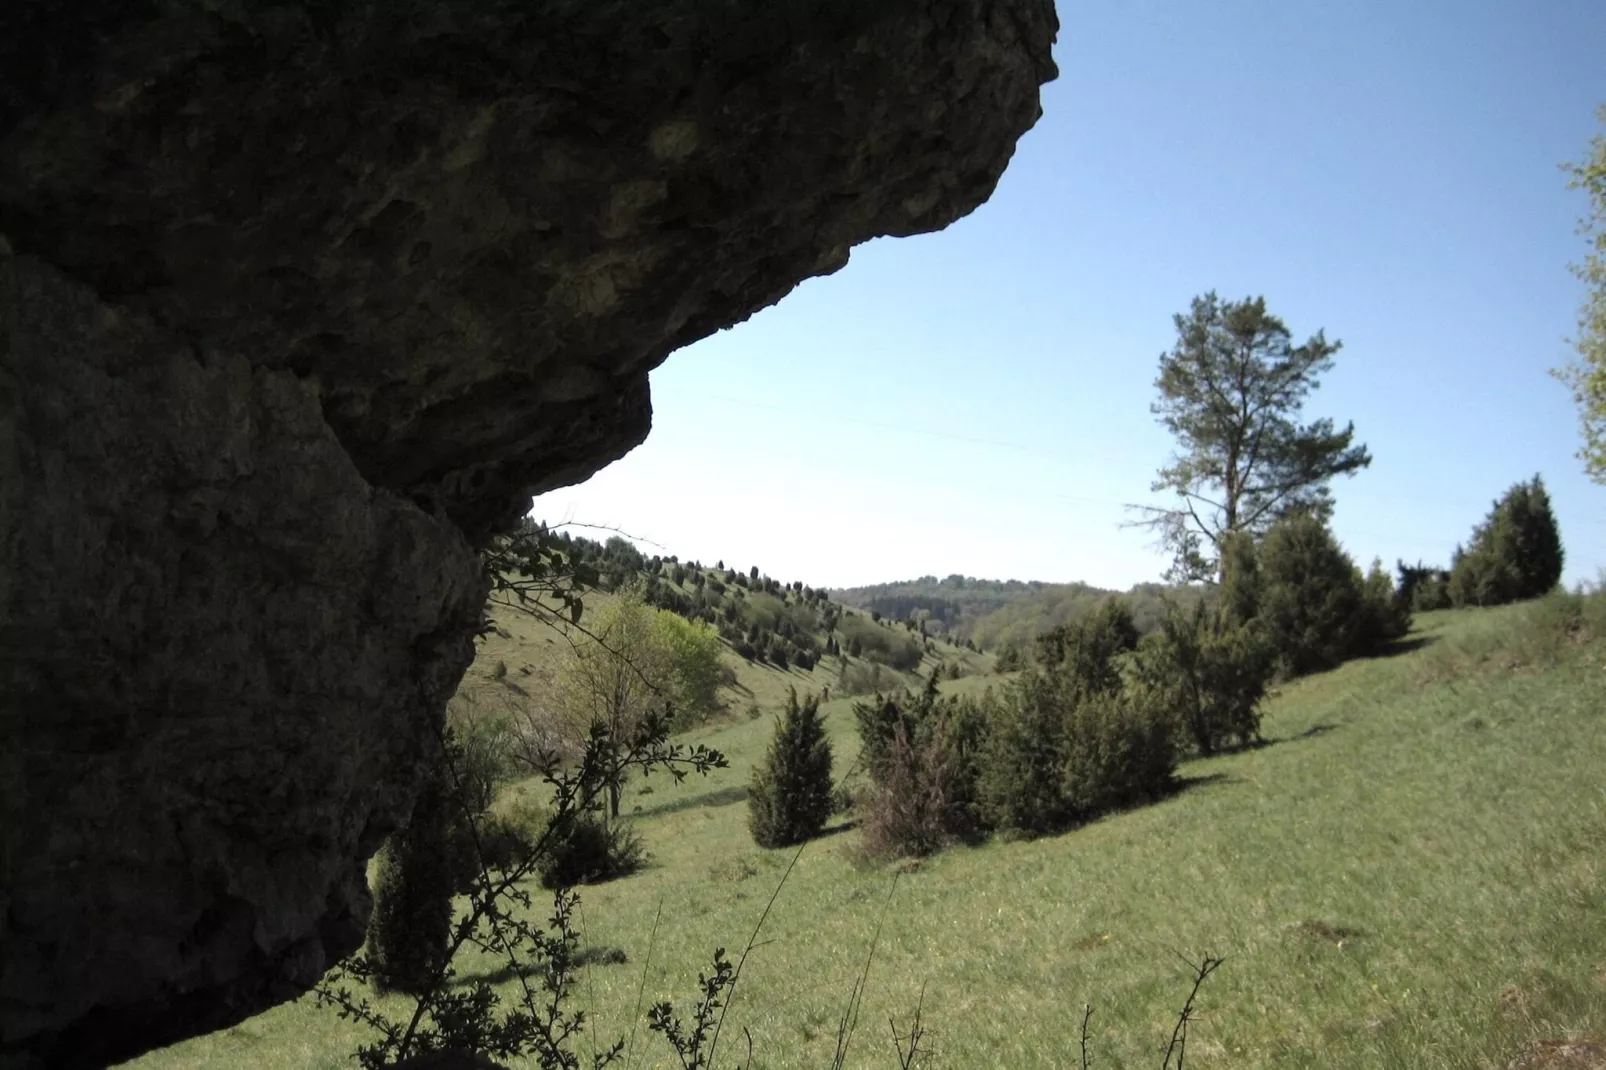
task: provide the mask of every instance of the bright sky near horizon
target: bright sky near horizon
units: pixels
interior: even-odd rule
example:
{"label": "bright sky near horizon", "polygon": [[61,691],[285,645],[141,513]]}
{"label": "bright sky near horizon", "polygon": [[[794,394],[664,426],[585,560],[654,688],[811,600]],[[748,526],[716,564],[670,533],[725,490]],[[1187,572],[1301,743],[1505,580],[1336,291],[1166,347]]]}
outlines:
{"label": "bright sky near horizon", "polygon": [[1547,369],[1567,361],[1583,289],[1567,269],[1586,252],[1575,225],[1588,206],[1558,165],[1583,159],[1606,97],[1606,0],[1372,0],[1322,5],[1254,0],[1095,0],[1060,6],[1059,79],[1044,89],[1043,112],[987,204],[941,233],[861,245],[838,274],[807,281],[775,307],[674,355],[653,374],[654,428],[646,443],[587,482],[537,499],[534,516],[619,527],[649,552],[761,570],[781,580],[844,587],[947,573],[1126,586],[1159,578],[1167,563],[1144,532],[1122,527],[1125,503],[1160,501],[1148,488],[1173,445],[1149,411],[1159,356],[1175,342],[1173,316],[1210,288],[1231,299],[1262,294],[1299,341],[1321,328],[1344,346],[1305,414],[1351,421],[1376,458],[1368,471],[1336,482],[1335,533],[1363,566],[1374,557],[1443,563],[1510,483],[1542,473],[1567,547],[1565,583],[1596,579],[1606,567],[1606,490],[1583,476],[1575,408]]}

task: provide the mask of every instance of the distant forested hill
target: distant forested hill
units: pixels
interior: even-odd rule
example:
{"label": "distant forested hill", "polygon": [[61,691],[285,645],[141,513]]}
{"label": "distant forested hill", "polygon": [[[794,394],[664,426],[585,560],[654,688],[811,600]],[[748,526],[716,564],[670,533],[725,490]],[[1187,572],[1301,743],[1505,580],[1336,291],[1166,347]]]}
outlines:
{"label": "distant forested hill", "polygon": [[[985,649],[1022,646],[1044,631],[1080,617],[1115,592],[1083,583],[1059,584],[1017,580],[999,581],[952,575],[942,579],[930,575],[914,580],[832,591],[835,600],[895,620],[925,620],[928,632],[962,643],[968,640]],[[1150,583],[1137,585],[1123,594],[1133,612],[1140,630],[1147,631],[1158,625],[1168,599],[1187,606],[1202,595],[1201,589]]]}
{"label": "distant forested hill", "polygon": [[[948,679],[992,670],[994,659],[956,645],[937,629],[922,630],[914,620],[901,625],[890,619],[877,619],[832,600],[825,589],[812,587],[800,581],[780,582],[753,566],[744,571],[719,562],[712,566],[671,556],[645,555],[629,540],[616,535],[601,543],[566,531],[557,535],[557,545],[574,564],[586,566],[598,591],[615,592],[627,585],[637,585],[646,604],[707,625],[745,662],[810,673],[828,657],[839,687],[856,687],[848,678],[850,666],[871,667],[866,688],[908,684],[901,674],[942,672]],[[875,665],[888,671],[877,676]]]}

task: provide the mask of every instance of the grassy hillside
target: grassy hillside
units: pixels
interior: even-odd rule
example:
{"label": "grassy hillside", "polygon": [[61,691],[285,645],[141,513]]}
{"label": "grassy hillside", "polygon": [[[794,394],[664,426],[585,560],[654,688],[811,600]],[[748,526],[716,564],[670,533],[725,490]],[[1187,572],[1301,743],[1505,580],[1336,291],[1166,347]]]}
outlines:
{"label": "grassy hillside", "polygon": [[[720,691],[729,716],[751,715],[782,708],[789,688],[805,693],[861,694],[875,688],[892,689],[916,686],[934,671],[966,677],[992,672],[995,657],[933,638],[923,642],[901,625],[873,622],[867,614],[837,606],[833,634],[845,648],[855,637],[866,655],[832,654],[804,669],[794,661],[785,666],[740,656],[727,640],[722,660],[730,672],[730,683]],[[573,640],[582,638],[576,629],[558,629],[523,612],[499,606],[491,614],[497,628],[480,641],[476,658],[458,689],[458,701],[478,703],[495,709],[543,703],[552,692],[554,677]],[[776,596],[761,592],[744,598],[756,616],[772,622],[791,606]],[[580,625],[605,610],[616,596],[603,590],[585,593],[587,612]],[[819,648],[825,645],[826,634],[817,633],[809,637]],[[684,587],[674,584],[673,590],[694,591],[689,579]],[[884,652],[895,646],[901,652],[897,657]]]}
{"label": "grassy hillside", "polygon": [[857,612],[832,601],[824,591],[799,582],[780,583],[755,567],[745,571],[643,553],[628,540],[615,536],[603,543],[563,532],[559,537],[563,554],[600,586],[583,591],[587,614],[575,628],[538,619],[507,605],[492,607],[495,630],[484,636],[455,701],[504,711],[541,706],[553,693],[555,676],[573,642],[583,640],[587,623],[597,620],[625,585],[635,585],[647,603],[715,629],[724,646],[723,660],[730,677],[720,696],[727,714],[755,714],[783,706],[787,691],[846,694],[915,685],[925,675],[964,676],[993,671],[995,658]]}
{"label": "grassy hillside", "polygon": [[[829,1066],[836,1026],[884,905],[890,901],[849,1066],[894,1066],[886,1018],[906,1022],[921,996],[940,1066],[1072,1066],[1082,1002],[1093,1002],[1096,1066],[1153,1067],[1187,983],[1179,955],[1224,954],[1227,963],[1205,986],[1188,1065],[1234,1067],[1501,1067],[1528,1040],[1606,1031],[1606,644],[1575,645],[1552,664],[1522,646],[1527,608],[1432,614],[1420,620],[1412,653],[1360,662],[1289,685],[1268,704],[1265,747],[1183,766],[1188,788],[1162,804],[1125,813],[1059,837],[954,850],[903,871],[855,862],[855,831],[843,827],[804,849],[741,980],[726,1039],[752,1031],[755,1067]],[[628,1035],[643,980],[646,1001],[688,999],[715,946],[740,951],[792,854],[755,849],[745,829],[747,772],[769,740],[768,716],[692,732],[730,757],[731,768],[675,787],[657,777],[626,794],[656,860],[639,876],[584,890],[582,913],[589,945],[624,949],[628,963],[590,967],[581,990],[602,1038]],[[226,1031],[141,1059],[140,1067],[344,1067],[359,1032],[303,1000]],[[840,774],[857,751],[849,701],[826,704]],[[671,1052],[639,1028],[632,1066],[670,1066]],[[745,1040],[724,1050],[745,1062]],[[979,689],[986,677],[945,685]],[[465,976],[493,968],[470,960]]]}

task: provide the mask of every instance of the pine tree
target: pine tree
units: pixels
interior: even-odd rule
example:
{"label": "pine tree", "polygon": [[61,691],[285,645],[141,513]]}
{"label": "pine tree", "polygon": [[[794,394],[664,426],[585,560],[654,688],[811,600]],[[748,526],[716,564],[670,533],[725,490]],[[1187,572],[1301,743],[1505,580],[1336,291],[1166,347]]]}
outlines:
{"label": "pine tree", "polygon": [[832,752],[819,711],[819,698],[810,694],[800,705],[795,689],[789,689],[788,708],[776,727],[775,735],[764,761],[754,771],[749,792],[749,824],[756,843],[763,847],[782,847],[800,843],[818,834],[832,812]]}
{"label": "pine tree", "polygon": [[1328,341],[1320,330],[1297,347],[1286,324],[1268,312],[1263,298],[1223,302],[1213,291],[1194,300],[1189,314],[1174,317],[1178,338],[1175,348],[1161,357],[1157,402],[1150,408],[1176,439],[1179,448],[1171,464],[1161,470],[1151,490],[1174,492],[1180,500],[1174,507],[1151,507],[1143,523],[1157,531],[1174,555],[1173,575],[1185,579],[1219,575],[1223,537],[1241,531],[1259,537],[1281,516],[1298,511],[1325,516],[1331,509],[1330,481],[1366,468],[1372,459],[1365,446],[1355,443],[1353,424],[1338,429],[1330,418],[1300,424],[1304,400],[1332,367],[1341,343]]}

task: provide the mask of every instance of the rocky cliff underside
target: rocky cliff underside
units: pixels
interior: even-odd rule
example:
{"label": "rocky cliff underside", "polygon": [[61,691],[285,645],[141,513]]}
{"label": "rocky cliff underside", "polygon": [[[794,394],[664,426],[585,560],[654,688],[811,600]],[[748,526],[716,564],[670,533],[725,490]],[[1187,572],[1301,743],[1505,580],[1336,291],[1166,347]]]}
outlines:
{"label": "rocky cliff underside", "polygon": [[363,863],[406,815],[424,748],[466,663],[484,592],[474,546],[519,517],[532,494],[582,479],[642,441],[651,422],[646,374],[672,351],[775,302],[801,279],[841,268],[855,242],[940,229],[984,201],[1038,110],[1056,24],[1051,0],[589,0],[320,0],[264,5],[197,0],[19,0],[0,13],[0,920],[0,1063],[95,1066],[239,1020],[301,992],[361,940],[367,905]]}

